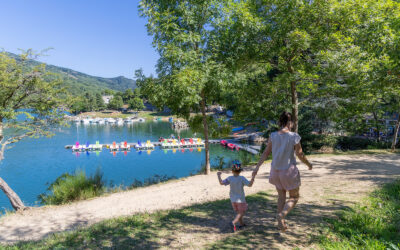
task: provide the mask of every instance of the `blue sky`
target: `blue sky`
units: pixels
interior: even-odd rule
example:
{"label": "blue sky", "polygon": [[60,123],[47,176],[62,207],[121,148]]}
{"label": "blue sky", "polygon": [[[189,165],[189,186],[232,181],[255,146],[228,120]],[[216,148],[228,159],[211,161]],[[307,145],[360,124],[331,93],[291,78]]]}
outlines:
{"label": "blue sky", "polygon": [[41,57],[40,61],[55,65],[69,68],[92,75],[106,77],[124,76],[133,79],[134,70],[142,67],[146,75],[154,73],[158,54],[151,45],[152,37],[148,36],[145,25],[147,20],[140,18],[137,10],[138,0],[121,0],[115,1],[105,0],[0,0],[0,47],[11,52],[18,52],[18,49],[32,49],[39,51],[50,47],[55,48],[46,53],[47,57]]}

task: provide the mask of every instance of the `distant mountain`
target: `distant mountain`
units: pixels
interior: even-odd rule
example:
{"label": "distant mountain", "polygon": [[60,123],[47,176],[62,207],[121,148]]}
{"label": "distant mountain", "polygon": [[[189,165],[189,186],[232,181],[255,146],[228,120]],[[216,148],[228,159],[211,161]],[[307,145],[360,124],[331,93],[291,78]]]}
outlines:
{"label": "distant mountain", "polygon": [[[115,90],[119,91],[123,91],[129,88],[133,89],[136,88],[136,84],[134,80],[121,76],[113,78],[106,78],[88,75],[71,69],[56,66],[52,65],[46,64],[46,68],[49,72],[56,73],[60,77],[61,77],[68,89],[72,94],[81,94],[86,91],[94,93],[101,92],[107,89]],[[28,65],[35,66],[42,63],[34,60],[29,60]],[[18,56],[12,53],[7,53],[12,57],[18,59]]]}

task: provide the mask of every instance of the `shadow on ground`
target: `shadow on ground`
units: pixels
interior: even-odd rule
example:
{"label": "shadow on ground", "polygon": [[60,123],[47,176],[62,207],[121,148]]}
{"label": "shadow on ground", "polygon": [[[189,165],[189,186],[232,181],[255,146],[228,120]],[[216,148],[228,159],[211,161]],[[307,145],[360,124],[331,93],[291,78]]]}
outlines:
{"label": "shadow on ground", "polygon": [[[248,197],[249,210],[246,216],[248,227],[234,234],[229,232],[229,223],[233,217],[233,211],[229,200],[223,200],[194,205],[182,209],[167,211],[162,211],[150,214],[137,214],[132,216],[104,221],[89,227],[70,232],[52,235],[41,241],[20,243],[14,246],[22,248],[41,248],[45,249],[64,248],[108,248],[119,249],[142,248],[148,249],[164,247],[171,248],[246,248],[285,248],[306,247],[313,243],[320,232],[316,231],[316,224],[322,223],[324,218],[335,218],[336,211],[348,208],[351,202],[338,199],[330,199],[330,206],[321,204],[316,200],[306,203],[300,202],[288,217],[288,223],[291,229],[286,234],[278,234],[275,222],[276,196],[262,192]],[[337,158],[334,163],[321,159],[314,159],[317,167],[325,169],[319,173],[311,171],[302,173],[304,183],[312,180],[317,185],[324,185],[322,176],[333,175],[346,182],[359,181],[378,185],[392,180],[400,175],[399,157],[395,155],[377,155],[367,163],[364,158],[357,156],[347,159]],[[81,215],[84,221],[85,216]]]}
{"label": "shadow on ground", "polygon": [[[94,225],[88,228],[67,233],[55,234],[44,240],[36,242],[24,242],[14,245],[21,248],[41,248],[45,249],[62,248],[111,248],[116,249],[143,248],[148,249],[164,247],[194,248],[207,246],[211,248],[272,248],[284,245],[286,247],[294,247],[308,244],[313,237],[304,237],[304,231],[297,228],[308,228],[313,223],[318,223],[323,216],[332,216],[332,210],[342,209],[340,202],[334,207],[330,206],[329,208],[316,205],[304,204],[299,204],[288,219],[295,222],[294,229],[283,235],[279,235],[276,230],[274,217],[276,208],[275,197],[271,197],[266,193],[259,193],[248,197],[249,210],[246,216],[248,227],[234,234],[230,232],[229,223],[232,219],[233,213],[229,200],[216,201],[198,205],[194,205],[183,209],[167,211],[150,214],[138,214],[133,216],[105,221]],[[209,242],[215,242],[211,246]]]}

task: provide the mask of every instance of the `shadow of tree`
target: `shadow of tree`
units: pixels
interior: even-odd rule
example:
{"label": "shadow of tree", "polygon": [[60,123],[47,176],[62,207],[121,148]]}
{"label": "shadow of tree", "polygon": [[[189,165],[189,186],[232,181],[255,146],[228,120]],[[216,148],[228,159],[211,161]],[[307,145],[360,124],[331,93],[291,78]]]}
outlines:
{"label": "shadow of tree", "polygon": [[[150,249],[164,247],[178,248],[203,247],[211,242],[218,241],[208,247],[213,248],[265,248],[272,248],[284,242],[286,247],[295,247],[299,245],[308,244],[311,239],[305,238],[303,230],[294,230],[282,235],[278,234],[275,225],[275,212],[276,208],[275,195],[272,202],[268,193],[262,192],[247,198],[249,208],[246,219],[249,226],[245,229],[234,234],[230,232],[229,223],[232,219],[234,214],[229,200],[215,201],[191,206],[178,210],[162,211],[150,214],[145,213],[121,218],[103,221],[88,228],[83,228],[70,232],[54,234],[43,240],[36,242],[22,242],[14,245],[19,248],[42,248],[46,249],[63,248],[105,248],[120,249],[139,248]],[[309,204],[299,204],[288,219],[295,222],[295,228],[307,227],[311,224],[320,222],[323,216],[333,216],[332,211],[344,208],[338,200],[336,207],[325,207]]]}

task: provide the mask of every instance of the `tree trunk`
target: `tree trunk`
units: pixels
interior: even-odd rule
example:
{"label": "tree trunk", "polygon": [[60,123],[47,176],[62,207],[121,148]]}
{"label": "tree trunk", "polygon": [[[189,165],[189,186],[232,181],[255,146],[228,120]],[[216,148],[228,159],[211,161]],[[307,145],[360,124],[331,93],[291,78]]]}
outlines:
{"label": "tree trunk", "polygon": [[393,138],[393,140],[391,148],[394,153],[396,145],[397,138],[400,128],[400,112],[399,112],[397,121],[396,126],[395,132]]}
{"label": "tree trunk", "polygon": [[201,108],[203,119],[204,132],[205,140],[205,173],[206,175],[210,174],[210,165],[209,148],[208,127],[206,111],[206,103],[204,91],[202,91],[201,96],[202,97],[201,104]]}
{"label": "tree trunk", "polygon": [[12,206],[16,211],[20,210],[24,210],[26,208],[24,204],[21,200],[19,196],[12,190],[4,180],[0,177],[0,188],[5,194],[9,199]]}
{"label": "tree trunk", "polygon": [[[8,197],[13,208],[17,211],[22,209],[22,210],[26,208],[25,206],[19,197],[8,185],[0,176],[0,188],[5,194]],[[3,124],[1,118],[0,119],[0,146],[4,137],[3,132]],[[0,150],[0,162],[3,158],[3,152],[4,151]]]}
{"label": "tree trunk", "polygon": [[298,133],[298,95],[296,87],[296,83],[297,82],[293,81],[291,83],[291,89],[292,107],[292,118],[293,126],[292,130],[297,133]]}
{"label": "tree trunk", "polygon": [[380,134],[379,121],[377,116],[375,112],[372,112],[374,117],[376,130],[377,130],[377,142],[380,142]]}

